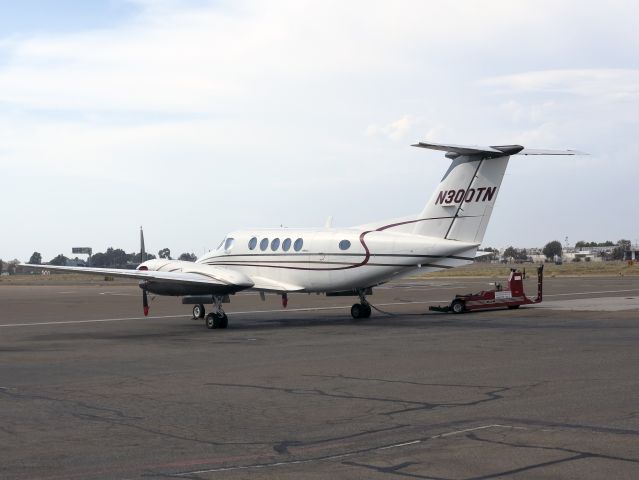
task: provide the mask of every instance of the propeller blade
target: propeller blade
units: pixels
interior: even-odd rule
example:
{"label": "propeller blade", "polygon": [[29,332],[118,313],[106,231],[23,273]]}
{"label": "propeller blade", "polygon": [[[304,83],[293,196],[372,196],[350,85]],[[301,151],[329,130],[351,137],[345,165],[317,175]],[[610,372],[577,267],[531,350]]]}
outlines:
{"label": "propeller blade", "polygon": [[140,230],[140,263],[142,263],[145,261],[146,257],[143,230],[141,225]]}
{"label": "propeller blade", "polygon": [[148,298],[146,289],[143,289],[143,306],[144,316],[148,316],[149,310]]}

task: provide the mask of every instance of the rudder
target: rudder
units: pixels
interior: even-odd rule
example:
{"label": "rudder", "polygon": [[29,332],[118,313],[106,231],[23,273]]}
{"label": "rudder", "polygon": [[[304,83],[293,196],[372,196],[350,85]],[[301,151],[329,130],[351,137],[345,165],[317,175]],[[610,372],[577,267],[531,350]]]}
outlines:
{"label": "rudder", "polygon": [[414,225],[413,233],[448,239],[480,244],[483,239],[510,156],[505,155],[491,158],[477,155],[459,155],[454,158],[450,167],[422,212],[419,221]]}

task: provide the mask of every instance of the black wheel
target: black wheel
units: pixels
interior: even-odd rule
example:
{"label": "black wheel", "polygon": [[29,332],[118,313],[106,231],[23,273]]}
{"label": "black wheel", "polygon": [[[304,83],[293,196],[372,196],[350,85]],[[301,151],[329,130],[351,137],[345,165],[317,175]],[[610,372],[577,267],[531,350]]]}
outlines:
{"label": "black wheel", "polygon": [[461,300],[455,299],[451,304],[451,311],[456,314],[464,313],[465,309],[465,305],[463,301]]}
{"label": "black wheel", "polygon": [[205,317],[206,311],[205,313],[205,308],[203,304],[198,304],[193,307],[193,318],[196,319],[201,319]]}
{"label": "black wheel", "polygon": [[510,305],[509,304],[508,309],[517,309],[521,306],[519,305]]}
{"label": "black wheel", "polygon": [[364,310],[363,309],[363,305],[359,304],[353,304],[351,308],[351,314],[354,319],[358,319],[363,317]]}
{"label": "black wheel", "polygon": [[214,329],[220,329],[227,328],[228,324],[228,318],[224,312],[215,312],[213,313],[209,313],[206,318],[207,318],[207,327]]}
{"label": "black wheel", "polygon": [[372,311],[372,310],[371,306],[367,304],[364,304],[362,305],[363,309],[363,313],[362,318],[370,318]]}

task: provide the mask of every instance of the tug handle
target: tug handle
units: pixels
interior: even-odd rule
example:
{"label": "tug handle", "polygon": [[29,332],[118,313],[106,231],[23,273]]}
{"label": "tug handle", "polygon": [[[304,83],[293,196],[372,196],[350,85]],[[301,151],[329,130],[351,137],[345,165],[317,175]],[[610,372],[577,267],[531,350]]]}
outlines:
{"label": "tug handle", "polygon": [[537,269],[538,280],[537,289],[537,296],[535,299],[534,303],[539,303],[542,301],[543,287],[543,274],[544,266],[542,263]]}

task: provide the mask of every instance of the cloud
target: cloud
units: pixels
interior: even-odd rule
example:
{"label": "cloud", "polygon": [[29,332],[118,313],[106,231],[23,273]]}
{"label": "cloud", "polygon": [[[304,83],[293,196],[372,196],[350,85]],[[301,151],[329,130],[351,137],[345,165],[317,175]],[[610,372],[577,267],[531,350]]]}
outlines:
{"label": "cloud", "polygon": [[[41,205],[46,204],[53,219],[77,186],[99,183],[104,194],[90,198],[92,206],[101,216],[83,215],[87,230],[115,236],[121,227],[113,210],[133,219],[131,205],[144,205],[145,216],[157,210],[157,234],[172,240],[183,236],[173,222],[189,217],[184,205],[196,205],[195,220],[204,212],[216,212],[195,237],[218,238],[227,228],[249,223],[268,225],[319,224],[331,212],[344,225],[420,210],[441,175],[446,160],[423,162],[425,156],[437,154],[407,147],[416,140],[477,144],[521,143],[536,148],[576,148],[600,155],[614,169],[579,170],[579,186],[569,185],[557,176],[545,176],[544,183],[571,198],[580,198],[579,187],[599,192],[600,198],[620,198],[607,171],[624,171],[627,179],[639,173],[629,159],[636,153],[637,69],[636,3],[615,1],[589,5],[580,2],[532,1],[450,2],[410,0],[399,2],[271,1],[136,0],[132,15],[108,28],[78,28],[66,33],[45,32],[0,38],[0,166],[17,196],[26,177],[32,189],[46,191],[61,182],[67,187],[56,197],[44,195],[9,212],[8,223],[21,224],[21,218],[40,218],[39,226],[61,240],[65,234],[42,216]],[[519,212],[508,218],[504,204],[539,210],[541,219],[556,211],[555,200],[514,193],[507,198],[507,188],[488,235],[533,239],[540,235],[533,224],[512,231]],[[539,163],[518,161],[509,172],[519,185],[540,174]],[[6,239],[17,250],[31,243],[26,233],[14,229],[15,239]],[[170,247],[178,251],[196,250],[192,234]],[[12,203],[7,189],[0,191],[2,204]],[[387,182],[401,170],[402,182]],[[554,168],[570,170],[569,160]],[[31,252],[0,254],[23,257]],[[356,179],[357,189],[344,188]],[[142,221],[135,217],[133,229]]]}
{"label": "cloud", "polygon": [[537,71],[487,78],[480,81],[479,85],[493,88],[496,93],[537,93],[567,94],[592,98],[595,97],[605,101],[623,101],[639,99],[639,69],[595,69],[574,69]]}
{"label": "cloud", "polygon": [[410,115],[405,115],[400,118],[386,125],[382,126],[374,124],[368,126],[365,133],[369,136],[376,136],[381,135],[389,138],[393,140],[398,140],[403,138],[406,134],[418,121]]}

